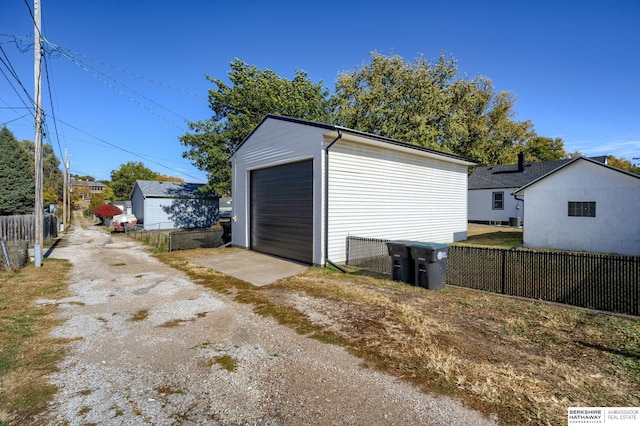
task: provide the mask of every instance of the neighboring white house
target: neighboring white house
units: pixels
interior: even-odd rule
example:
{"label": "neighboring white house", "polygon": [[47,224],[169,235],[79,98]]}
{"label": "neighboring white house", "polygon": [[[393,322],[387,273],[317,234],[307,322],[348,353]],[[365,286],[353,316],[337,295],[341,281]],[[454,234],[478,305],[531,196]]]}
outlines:
{"label": "neighboring white house", "polygon": [[212,226],[218,218],[218,196],[201,193],[200,189],[204,184],[137,180],[131,194],[132,213],[136,216],[138,223],[144,225],[144,230],[150,230],[184,228],[203,228]]}
{"label": "neighboring white house", "polygon": [[119,208],[123,213],[124,214],[132,214],[132,211],[131,200],[123,200],[119,201],[110,201],[109,204],[111,204]]}
{"label": "neighboring white house", "polygon": [[518,189],[515,194],[523,199],[526,206],[524,218],[523,243],[528,247],[622,254],[636,256],[640,256],[640,221],[637,216],[640,209],[640,175],[627,172],[587,158],[580,157],[572,160],[551,172]]}
{"label": "neighboring white house", "polygon": [[[524,154],[520,153],[518,157],[518,164],[478,167],[470,174],[468,186],[468,218],[470,222],[496,224],[520,224],[524,216],[524,204],[512,195],[516,190],[562,166],[571,161],[570,159],[525,163]],[[606,156],[594,157],[592,159],[606,164]]]}
{"label": "neighboring white house", "polygon": [[468,190],[468,220],[475,223],[508,224],[514,219],[518,225],[523,219],[523,203],[512,196],[514,191],[532,181],[546,174],[570,160],[564,160],[529,163],[525,163],[523,154],[519,154],[519,164],[478,167],[469,175]]}
{"label": "neighboring white house", "polygon": [[390,239],[408,239],[445,243],[467,239],[467,167],[474,164],[472,160],[341,127],[285,117],[268,115],[240,145],[231,158],[233,170],[233,197],[232,244],[239,246],[311,264],[341,263],[346,260],[346,236]]}

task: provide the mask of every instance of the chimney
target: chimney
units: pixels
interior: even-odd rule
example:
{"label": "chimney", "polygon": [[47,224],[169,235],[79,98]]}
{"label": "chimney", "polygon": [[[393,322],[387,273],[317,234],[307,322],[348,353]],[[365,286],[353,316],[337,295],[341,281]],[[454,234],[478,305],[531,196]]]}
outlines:
{"label": "chimney", "polygon": [[524,152],[520,152],[518,155],[518,172],[524,172],[525,170],[525,156]]}

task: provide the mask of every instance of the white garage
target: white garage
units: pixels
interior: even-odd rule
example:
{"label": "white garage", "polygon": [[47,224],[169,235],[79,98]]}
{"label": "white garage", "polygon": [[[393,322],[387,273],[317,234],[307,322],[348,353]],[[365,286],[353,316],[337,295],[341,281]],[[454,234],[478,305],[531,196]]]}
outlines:
{"label": "white garage", "polygon": [[240,145],[231,158],[233,170],[233,196],[232,241],[234,245],[310,264],[343,263],[346,259],[346,239],[348,235],[372,238],[417,240],[447,243],[466,239],[467,221],[467,167],[476,163],[468,159],[341,127],[285,117],[268,115]]}

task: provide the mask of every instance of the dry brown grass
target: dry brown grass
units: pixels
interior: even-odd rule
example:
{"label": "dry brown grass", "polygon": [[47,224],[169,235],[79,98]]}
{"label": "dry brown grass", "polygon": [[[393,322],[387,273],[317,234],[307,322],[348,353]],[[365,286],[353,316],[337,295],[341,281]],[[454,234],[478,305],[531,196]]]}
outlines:
{"label": "dry brown grass", "polygon": [[238,301],[253,304],[256,312],[273,317],[301,333],[328,342],[340,344],[363,359],[365,363],[414,383],[425,391],[449,395],[462,400],[469,406],[498,417],[505,424],[562,424],[566,422],[566,409],[570,406],[640,406],[640,322],[634,319],[598,314],[582,310],[535,301],[519,300],[477,291],[449,286],[439,291],[430,291],[385,280],[322,269],[311,269],[306,273],[260,288],[189,263],[189,258],[211,255],[213,251],[195,250],[161,255],[165,261],[184,270],[197,282]]}
{"label": "dry brown grass", "polygon": [[598,314],[576,309],[532,301],[518,300],[461,288],[447,287],[440,291],[430,291],[376,279],[312,270],[306,274],[285,280],[261,291],[276,303],[287,304],[291,294],[296,293],[319,299],[306,314],[309,319],[316,310],[340,327],[333,330],[350,350],[380,368],[410,380],[424,389],[461,398],[469,405],[490,414],[496,413],[506,424],[561,424],[566,421],[566,409],[570,406],[640,406],[640,321]]}
{"label": "dry brown grass", "polygon": [[55,299],[65,296],[67,287],[66,277],[71,267],[67,261],[46,259],[40,269],[29,265],[18,273],[0,272],[0,424],[33,424],[33,416],[45,408],[47,402],[57,389],[48,383],[46,376],[55,370],[57,363],[63,355],[65,340],[50,338],[50,330],[62,321],[55,316],[56,304],[36,304],[37,299]]}

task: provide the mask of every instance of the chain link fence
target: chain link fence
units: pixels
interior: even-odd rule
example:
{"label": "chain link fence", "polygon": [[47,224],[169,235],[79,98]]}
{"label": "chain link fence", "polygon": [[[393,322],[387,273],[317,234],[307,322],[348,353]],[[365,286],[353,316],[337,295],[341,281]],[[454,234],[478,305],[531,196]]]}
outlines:
{"label": "chain link fence", "polygon": [[347,239],[347,254],[346,265],[365,269],[380,274],[391,275],[391,261],[388,253],[387,242],[392,240],[348,236]]}
{"label": "chain link fence", "polygon": [[[640,315],[640,257],[635,257],[588,253],[553,252],[530,250],[510,250],[490,248],[454,246],[450,247],[446,270],[446,280],[447,284],[521,297],[632,315]],[[347,240],[347,264],[391,277],[391,258],[388,254],[386,243],[391,240],[355,237],[349,236]]]}
{"label": "chain link fence", "polygon": [[13,271],[17,271],[25,267],[29,259],[28,250],[28,241],[15,241],[7,242],[3,237],[0,241],[0,270]]}
{"label": "chain link fence", "polygon": [[155,247],[157,250],[169,252],[179,250],[186,250],[200,248],[214,248],[219,247],[230,241],[230,231],[223,227],[216,227],[204,229],[187,229],[150,231],[146,231],[140,226],[125,231],[127,235],[148,245]]}

